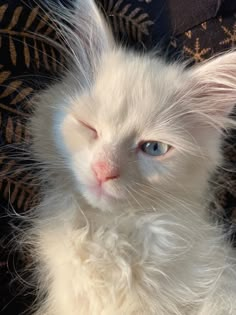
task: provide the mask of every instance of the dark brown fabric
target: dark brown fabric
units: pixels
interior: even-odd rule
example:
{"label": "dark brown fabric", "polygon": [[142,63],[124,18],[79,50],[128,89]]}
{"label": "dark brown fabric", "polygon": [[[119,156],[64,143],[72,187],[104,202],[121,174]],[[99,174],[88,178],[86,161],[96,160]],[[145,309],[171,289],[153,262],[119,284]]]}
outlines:
{"label": "dark brown fabric", "polygon": [[[171,23],[172,28],[172,32],[174,35],[178,35],[195,26],[199,24],[212,18],[216,17],[221,7],[221,1],[217,0],[188,0],[190,1],[182,0],[170,0],[166,2],[170,3],[169,4],[169,12]],[[184,14],[184,19],[183,17]]]}
{"label": "dark brown fabric", "polygon": [[[19,281],[13,281],[17,272],[25,262],[21,260],[14,250],[14,245],[10,247],[6,245],[13,238],[11,226],[12,222],[6,212],[13,208],[18,213],[25,211],[37,203],[38,182],[37,177],[37,168],[31,159],[29,151],[30,136],[26,128],[25,124],[31,113],[30,97],[38,90],[57,78],[63,67],[64,63],[63,55],[54,48],[45,40],[34,33],[44,35],[54,39],[57,37],[55,30],[49,24],[50,16],[33,1],[0,0],[0,208],[1,212],[0,227],[0,314],[19,315],[31,302],[30,290],[23,291]],[[160,45],[168,53],[170,58],[177,58],[190,59],[194,62],[201,62],[216,53],[233,47],[236,43],[236,15],[233,10],[236,6],[236,1],[200,0],[171,0],[167,1],[141,0],[100,0],[99,2],[103,7],[116,37],[139,49],[152,49]],[[216,180],[223,183],[224,189],[217,190],[217,196],[222,205],[223,209],[221,213],[225,222],[226,230],[234,229],[233,220],[236,207],[236,199],[235,174],[222,170]],[[236,156],[236,147],[234,138],[230,137],[225,146],[224,150],[227,161],[235,164]]]}

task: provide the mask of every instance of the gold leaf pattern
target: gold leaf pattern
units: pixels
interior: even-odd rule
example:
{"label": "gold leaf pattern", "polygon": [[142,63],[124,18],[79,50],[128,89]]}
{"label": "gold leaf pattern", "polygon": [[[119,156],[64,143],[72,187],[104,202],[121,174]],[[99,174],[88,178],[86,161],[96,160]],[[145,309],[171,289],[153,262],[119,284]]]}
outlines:
{"label": "gold leaf pattern", "polygon": [[17,204],[18,208],[21,208],[25,198],[25,191],[23,190],[18,198]]}
{"label": "gold leaf pattern", "polygon": [[51,35],[52,31],[53,33],[54,31],[50,25],[49,28],[48,26],[44,34],[44,36],[50,37],[48,36]]}
{"label": "gold leaf pattern", "polygon": [[[9,43],[10,59],[13,65],[17,66],[18,59],[23,60],[17,56],[21,53],[24,57],[24,63],[28,69],[30,68],[31,60],[34,55],[36,67],[39,69],[42,66],[48,70],[52,70],[59,71],[54,65],[50,66],[51,62],[53,63],[53,58],[48,57],[44,54],[50,54],[51,50],[51,45],[47,41],[47,37],[56,40],[58,35],[50,25],[49,14],[45,12],[42,16],[42,11],[39,6],[33,7],[26,20],[20,17],[23,16],[24,17],[23,7],[18,5],[15,9],[10,22],[8,26],[4,29],[5,28],[0,29],[0,48],[1,44],[2,38],[8,36]],[[3,18],[8,6],[6,5],[0,7],[0,17]],[[24,24],[23,28],[19,31],[18,30],[18,26],[22,24],[22,19]],[[23,52],[20,51],[18,43],[22,43]],[[29,30],[32,26],[35,29]],[[43,46],[39,44],[44,42]],[[33,50],[31,57],[31,49]],[[38,24],[34,22],[39,21]],[[53,49],[53,56],[55,51]],[[38,32],[39,36],[36,36]]]}
{"label": "gold leaf pattern", "polygon": [[22,85],[22,81],[18,81],[17,80],[13,81],[10,83],[9,84],[3,92],[4,93],[0,94],[0,98],[3,98],[8,96],[14,92]]}
{"label": "gold leaf pattern", "polygon": [[225,26],[222,25],[221,27],[226,35],[227,35],[227,38],[220,42],[220,45],[230,44],[233,47],[236,43],[236,21],[233,26],[232,30],[231,30]]}
{"label": "gold leaf pattern", "polygon": [[0,72],[0,84],[2,84],[8,79],[11,74],[11,72],[9,71],[4,71]]}
{"label": "gold leaf pattern", "polygon": [[13,130],[13,122],[11,117],[9,117],[7,122],[6,131],[6,141],[7,143],[11,143],[13,142],[12,140],[14,135]]}
{"label": "gold leaf pattern", "polygon": [[3,18],[8,7],[8,4],[3,4],[5,5],[0,6],[0,22],[1,22]]}
{"label": "gold leaf pattern", "polygon": [[205,22],[201,24],[202,28],[205,30],[207,30],[207,22]]}
{"label": "gold leaf pattern", "polygon": [[[34,177],[31,172],[25,172],[24,167],[22,168],[19,167],[14,160],[8,158],[5,154],[1,152],[0,155],[0,166],[2,166],[0,173],[0,189],[5,188],[2,192],[5,199],[9,200],[12,204],[14,203],[23,210],[27,210],[29,206],[37,202],[36,194],[38,187]],[[12,134],[16,132],[13,130],[13,122],[11,118],[9,123],[8,122],[11,132],[9,132],[9,140],[13,140]]]}
{"label": "gold leaf pattern", "polygon": [[16,184],[12,192],[11,193],[10,199],[11,198],[10,200],[12,204],[15,202],[19,189],[19,184]]}
{"label": "gold leaf pattern", "polygon": [[[5,98],[10,96],[14,97],[12,101],[13,102],[8,101],[10,104],[8,104],[0,103],[0,109],[9,111],[9,112],[22,116],[26,116],[29,114],[21,112],[10,105],[11,103],[13,106],[14,105],[19,102],[25,102],[30,95],[33,90],[31,87],[24,88],[23,86],[23,82],[19,80],[10,80],[7,83],[7,79],[9,79],[11,73],[7,71],[4,71],[0,72],[0,82],[1,88],[0,99],[3,99],[3,103]],[[16,94],[15,98],[14,94]]]}
{"label": "gold leaf pattern", "polygon": [[45,67],[47,70],[50,70],[50,68],[48,60],[48,55],[44,44],[42,41],[42,55]]}
{"label": "gold leaf pattern", "polygon": [[15,142],[19,143],[20,142],[24,139],[23,136],[23,126],[21,122],[20,123],[18,119],[16,122],[16,126],[14,132],[15,138]]}
{"label": "gold leaf pattern", "polygon": [[15,46],[14,42],[11,35],[10,37],[9,35],[9,47],[11,60],[14,66],[15,64],[16,66],[17,59],[17,55]]}
{"label": "gold leaf pattern", "polygon": [[11,107],[11,106],[3,104],[4,103],[0,103],[0,110],[3,110],[8,112],[11,113],[21,116],[28,117],[28,114],[26,113],[21,112],[21,111]]}
{"label": "gold leaf pattern", "polygon": [[3,195],[5,199],[9,200],[10,192],[11,191],[10,188],[10,181],[7,181],[7,186],[6,184],[5,188],[3,192]]}
{"label": "gold leaf pattern", "polygon": [[24,8],[20,6],[16,8],[13,15],[10,23],[8,27],[7,28],[8,30],[12,30],[16,25],[17,24],[23,9]]}
{"label": "gold leaf pattern", "polygon": [[185,31],[185,35],[190,39],[192,38],[192,31],[190,30],[186,32]]}
{"label": "gold leaf pattern", "polygon": [[122,9],[121,6],[124,0],[119,0],[115,2],[114,0],[109,0],[107,4],[107,11],[108,15],[113,21],[114,28],[116,32],[120,31],[125,34],[128,34],[129,37],[135,40],[142,41],[143,37],[149,35],[149,27],[154,24],[149,18],[148,14],[143,12],[142,8],[137,7],[131,11],[131,3],[127,3]]}
{"label": "gold leaf pattern", "polygon": [[40,65],[39,54],[37,44],[37,42],[34,38],[34,60],[37,67],[39,70]]}
{"label": "gold leaf pattern", "polygon": [[25,64],[29,69],[30,63],[30,51],[28,46],[26,42],[26,40],[24,37],[23,41],[24,49],[24,54]]}
{"label": "gold leaf pattern", "polygon": [[1,128],[2,132],[5,128],[6,143],[20,143],[24,141],[24,143],[29,142],[29,132],[26,128],[26,125],[18,118],[13,120],[10,116],[5,126],[3,125],[1,125],[2,121],[2,115],[0,115],[0,123]]}
{"label": "gold leaf pattern", "polygon": [[41,31],[42,28],[46,26],[44,25],[47,25],[49,18],[49,14],[45,13],[47,14],[43,14],[45,15],[41,17],[38,25],[36,29],[35,30],[36,33],[40,33],[38,32]]}
{"label": "gold leaf pattern", "polygon": [[[23,171],[18,172],[14,173],[16,165],[13,161],[8,161],[7,166],[4,170],[0,175],[0,187],[5,187],[3,193],[4,198],[8,200],[12,203],[17,202],[18,208],[23,208],[21,209],[26,210],[31,203],[31,205],[36,201],[36,197],[35,199],[37,189],[37,185],[34,185],[34,178],[29,174],[23,175]],[[16,177],[21,177],[20,181],[15,180]],[[5,175],[9,173],[11,175]]]}
{"label": "gold leaf pattern", "polygon": [[24,29],[24,31],[29,29],[32,24],[35,20],[39,13],[39,7],[35,6],[37,7],[33,8],[26,22]]}
{"label": "gold leaf pattern", "polygon": [[[30,87],[19,89],[22,87],[23,83],[22,81],[18,80],[13,80],[8,83],[3,90],[0,95],[0,99],[2,99],[11,95],[15,93],[17,93],[16,97],[11,101],[11,104],[14,105],[21,101],[25,101],[30,94],[32,93],[33,89]],[[5,80],[9,77],[9,73],[7,72],[0,72],[0,79],[2,76],[1,84],[5,82]],[[10,109],[8,106],[4,106],[4,104],[0,104],[0,108],[8,108],[10,111],[15,112],[14,109]]]}
{"label": "gold leaf pattern", "polygon": [[195,42],[194,49],[194,50],[186,46],[183,47],[184,51],[185,52],[191,57],[196,61],[194,62],[200,62],[204,60],[204,56],[212,49],[210,47],[201,49],[200,44],[200,39],[198,38],[197,37]]}
{"label": "gold leaf pattern", "polygon": [[20,102],[21,102],[29,97],[33,90],[33,88],[29,87],[25,88],[23,88],[23,89],[19,91],[18,95],[12,100],[10,104],[14,105]]}

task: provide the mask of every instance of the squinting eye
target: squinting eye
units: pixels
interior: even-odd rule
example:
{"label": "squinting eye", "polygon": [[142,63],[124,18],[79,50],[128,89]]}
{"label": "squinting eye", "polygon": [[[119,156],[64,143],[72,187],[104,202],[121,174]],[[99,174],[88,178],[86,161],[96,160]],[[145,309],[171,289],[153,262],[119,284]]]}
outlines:
{"label": "squinting eye", "polygon": [[94,137],[97,138],[98,137],[97,130],[92,127],[86,123],[82,121],[79,120],[79,124],[80,123],[86,128],[90,130],[94,133]]}
{"label": "squinting eye", "polygon": [[164,155],[170,150],[171,146],[167,144],[160,142],[154,141],[150,141],[148,142],[143,142],[140,147],[141,150],[147,154],[153,156],[162,156]]}

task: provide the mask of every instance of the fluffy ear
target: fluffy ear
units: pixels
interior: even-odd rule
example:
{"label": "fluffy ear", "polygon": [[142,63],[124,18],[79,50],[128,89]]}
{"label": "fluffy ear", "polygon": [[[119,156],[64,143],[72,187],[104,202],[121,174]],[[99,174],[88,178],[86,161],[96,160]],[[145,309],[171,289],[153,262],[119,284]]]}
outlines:
{"label": "fluffy ear", "polygon": [[78,72],[78,78],[82,81],[90,83],[98,67],[103,54],[112,49],[114,45],[114,40],[108,26],[99,9],[93,0],[75,0],[73,9],[64,11],[58,14],[63,20],[63,36],[65,39],[70,57],[73,70]]}
{"label": "fluffy ear", "polygon": [[236,51],[224,54],[196,66],[189,70],[188,84],[188,92],[187,92],[191,99],[192,110],[195,110],[209,118],[212,122],[219,123],[218,126],[225,127],[223,121],[233,110],[234,106],[236,103]]}

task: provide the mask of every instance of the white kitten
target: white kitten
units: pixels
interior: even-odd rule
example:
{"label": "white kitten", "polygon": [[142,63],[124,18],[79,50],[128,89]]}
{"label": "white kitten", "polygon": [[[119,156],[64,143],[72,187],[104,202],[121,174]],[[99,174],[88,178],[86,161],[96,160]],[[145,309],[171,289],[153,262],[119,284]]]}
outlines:
{"label": "white kitten", "polygon": [[220,149],[222,138],[222,130],[234,124],[228,117],[236,100],[236,52],[229,53],[187,70],[179,64],[168,64],[160,59],[127,51],[115,45],[108,30],[92,0],[77,0],[77,6],[73,16],[64,11],[65,18],[75,24],[75,32],[64,26],[74,63],[61,82],[51,87],[40,95],[30,126],[33,134],[35,156],[46,166],[42,177],[48,181],[48,187],[44,189],[44,199],[35,211],[33,225],[28,238],[36,265],[35,275],[40,293],[38,309],[35,314],[46,315],[153,315],[219,315],[236,314],[236,275],[231,250],[224,238],[219,227],[215,226],[208,217],[207,205],[209,197],[208,180],[222,160]]}

